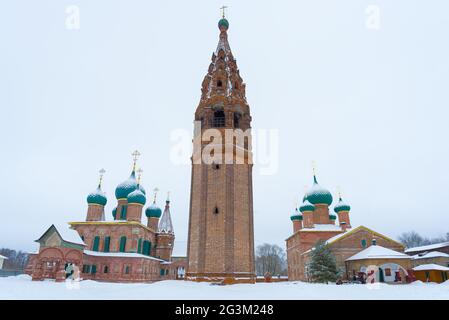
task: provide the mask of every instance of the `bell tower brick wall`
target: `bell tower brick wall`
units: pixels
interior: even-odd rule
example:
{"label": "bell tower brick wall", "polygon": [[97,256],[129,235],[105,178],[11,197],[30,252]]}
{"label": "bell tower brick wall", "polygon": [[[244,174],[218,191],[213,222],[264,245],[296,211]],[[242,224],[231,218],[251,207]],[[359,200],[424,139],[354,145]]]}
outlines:
{"label": "bell tower brick wall", "polygon": [[[194,118],[202,126],[194,131],[194,148],[192,161],[191,196],[190,204],[187,278],[199,280],[246,279],[250,282],[255,282],[253,219],[252,156],[250,141],[251,137],[250,129],[251,117],[245,94],[245,86],[239,72],[227,40],[227,25],[220,25],[220,40],[209,67],[208,73],[203,81],[201,99]],[[247,133],[246,139],[226,139],[228,134],[234,134],[236,129]],[[210,154],[217,160],[221,155],[221,161],[207,162],[201,155]],[[221,139],[206,139],[209,133],[219,134]],[[216,146],[210,153],[211,142]]]}

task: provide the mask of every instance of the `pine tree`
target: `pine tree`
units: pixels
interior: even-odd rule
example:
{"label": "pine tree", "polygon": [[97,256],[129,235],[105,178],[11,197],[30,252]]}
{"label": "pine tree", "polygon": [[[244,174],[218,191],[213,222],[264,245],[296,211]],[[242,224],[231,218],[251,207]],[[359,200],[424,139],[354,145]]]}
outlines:
{"label": "pine tree", "polygon": [[324,241],[320,240],[315,244],[314,248],[311,253],[311,258],[310,262],[308,266],[308,272],[311,282],[323,283],[334,282],[338,279],[340,273],[337,267],[335,257],[327,246]]}

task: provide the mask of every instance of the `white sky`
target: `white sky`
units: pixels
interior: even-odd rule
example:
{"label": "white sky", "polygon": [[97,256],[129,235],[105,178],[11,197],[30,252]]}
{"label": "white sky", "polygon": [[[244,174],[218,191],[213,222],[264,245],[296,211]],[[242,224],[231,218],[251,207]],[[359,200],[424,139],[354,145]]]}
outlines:
{"label": "white sky", "polygon": [[[304,185],[311,185],[311,162],[316,160],[319,183],[334,192],[341,185],[345,200],[352,206],[352,224],[366,226],[391,236],[413,229],[427,236],[438,236],[449,231],[447,201],[449,197],[448,95],[449,57],[449,3],[443,0],[427,1],[394,0],[293,1],[228,1],[229,41],[247,88],[255,129],[278,129],[280,138],[279,170],[276,175],[262,176],[256,164],[254,172],[255,245],[265,242],[283,245],[292,228],[289,216],[295,203],[302,199]],[[169,189],[171,193],[173,220],[177,238],[184,246],[187,236],[191,166],[171,164],[169,157],[171,148],[170,133],[178,129],[193,131],[193,116],[200,97],[200,86],[217,43],[221,1],[45,1],[3,1],[0,7],[0,100],[1,116],[0,199],[1,203],[0,246],[28,250],[36,248],[34,242],[51,224],[85,219],[87,194],[96,187],[98,169],[105,167],[104,190],[108,193],[107,218],[115,205],[114,190],[116,185],[128,177],[131,169],[131,152],[137,148],[142,154],[140,164],[144,170],[143,183],[148,192],[156,186],[161,190],[159,206]],[[74,4],[80,7],[80,31],[65,28],[66,6]],[[380,30],[365,28],[367,5],[377,5],[380,10]]]}

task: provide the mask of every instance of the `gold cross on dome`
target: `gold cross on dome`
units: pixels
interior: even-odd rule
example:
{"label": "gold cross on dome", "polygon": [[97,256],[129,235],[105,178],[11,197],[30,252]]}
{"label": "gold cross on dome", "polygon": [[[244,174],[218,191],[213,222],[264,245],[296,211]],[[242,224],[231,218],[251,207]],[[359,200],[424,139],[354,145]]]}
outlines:
{"label": "gold cross on dome", "polygon": [[316,161],[312,161],[312,168],[313,174],[315,177],[316,173]]}
{"label": "gold cross on dome", "polygon": [[225,18],[225,9],[229,8],[228,7],[223,5],[220,9],[222,12],[222,18]]}
{"label": "gold cross on dome", "polygon": [[99,170],[99,187],[101,187],[102,182],[105,171],[106,172],[104,168],[103,168]]}
{"label": "gold cross on dome", "polygon": [[141,155],[139,151],[137,150],[136,150],[132,153],[133,159],[133,171],[134,171],[136,167],[136,163],[140,155]]}
{"label": "gold cross on dome", "polygon": [[153,189],[154,195],[154,202],[155,204],[156,200],[157,193],[159,190],[157,187]]}
{"label": "gold cross on dome", "polygon": [[140,184],[141,178],[141,174],[142,176],[143,171],[140,167],[137,171],[138,175],[138,182],[137,180],[138,184]]}

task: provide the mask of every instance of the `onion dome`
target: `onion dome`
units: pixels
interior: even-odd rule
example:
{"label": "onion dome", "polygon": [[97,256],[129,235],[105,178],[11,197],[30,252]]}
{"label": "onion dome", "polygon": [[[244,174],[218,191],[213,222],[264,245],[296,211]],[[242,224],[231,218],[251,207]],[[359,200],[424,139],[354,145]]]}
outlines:
{"label": "onion dome", "polygon": [[148,218],[160,218],[162,214],[162,210],[157,206],[155,202],[154,202],[146,209],[145,213]]}
{"label": "onion dome", "polygon": [[107,199],[104,192],[101,189],[100,185],[99,184],[98,188],[87,196],[87,203],[90,204],[94,204],[98,205],[105,206],[107,202]]}
{"label": "onion dome", "polygon": [[339,197],[339,202],[335,205],[334,210],[336,213],[344,211],[350,211],[351,207],[343,201],[341,197]]}
{"label": "onion dome", "polygon": [[295,208],[295,212],[291,215],[290,219],[292,220],[290,221],[301,221],[303,220],[303,216],[302,216],[301,212],[299,212],[297,208]]}
{"label": "onion dome", "polygon": [[129,178],[123,182],[118,185],[115,191],[115,195],[117,199],[126,199],[130,193],[136,190],[137,188],[138,183],[137,183],[135,175],[135,171],[133,170]]}
{"label": "onion dome", "polygon": [[218,27],[220,30],[224,30],[224,31],[228,30],[229,26],[229,23],[227,19],[223,18],[221,19],[220,19],[218,23]]}
{"label": "onion dome", "polygon": [[312,203],[311,204],[307,198],[299,208],[299,211],[302,212],[310,211],[314,211],[315,207]]}
{"label": "onion dome", "polygon": [[320,186],[317,181],[315,174],[314,176],[314,181],[313,185],[309,190],[307,194],[307,199],[310,203],[315,204],[324,204],[331,205],[333,198],[330,192],[326,189]]}
{"label": "onion dome", "polygon": [[139,184],[134,191],[128,194],[127,201],[130,204],[135,203],[143,205],[145,205],[146,201],[146,197],[144,193],[141,191],[140,186]]}
{"label": "onion dome", "polygon": [[112,211],[112,215],[114,219],[116,219],[117,207],[114,207]]}
{"label": "onion dome", "polygon": [[333,221],[335,221],[337,217],[336,216],[335,214],[330,213],[329,215],[329,219]]}

